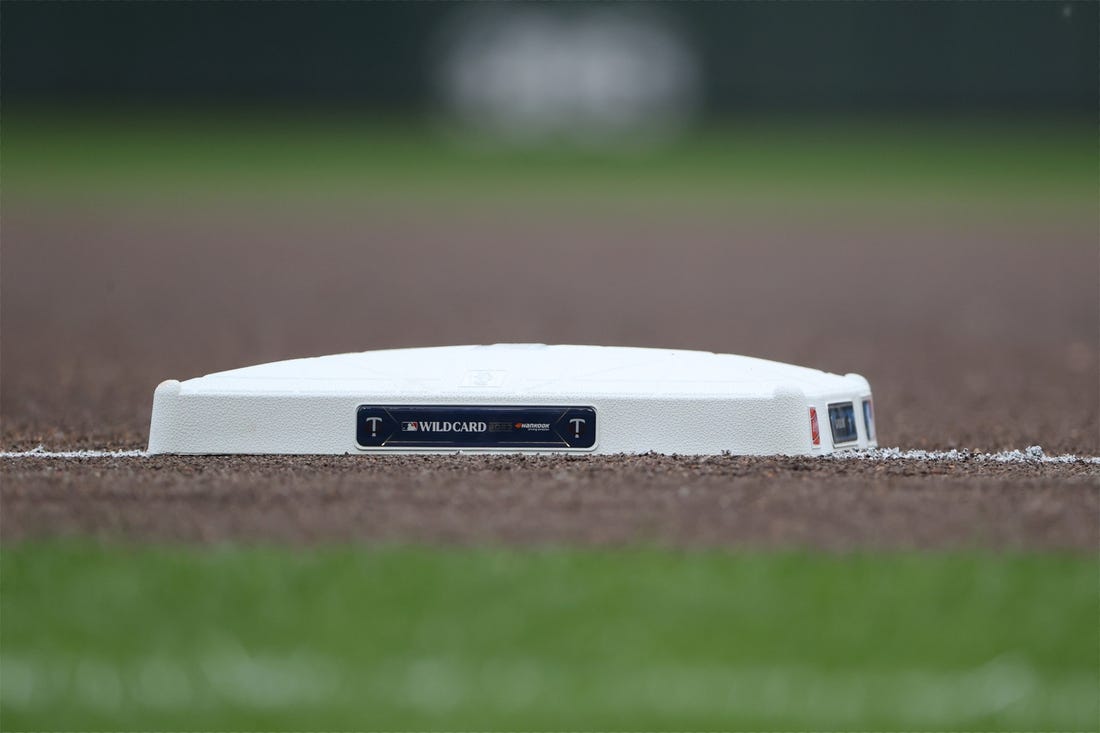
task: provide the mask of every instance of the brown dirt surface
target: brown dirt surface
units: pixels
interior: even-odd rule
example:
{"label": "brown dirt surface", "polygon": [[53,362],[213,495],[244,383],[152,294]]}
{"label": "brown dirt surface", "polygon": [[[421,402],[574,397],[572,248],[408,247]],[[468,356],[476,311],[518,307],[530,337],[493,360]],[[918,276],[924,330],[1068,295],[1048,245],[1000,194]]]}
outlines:
{"label": "brown dirt surface", "polygon": [[700,547],[805,547],[831,550],[939,548],[1035,549],[1089,551],[1100,545],[1100,477],[1095,467],[1078,464],[1048,466],[836,459],[721,457],[675,457],[650,455],[611,457],[513,457],[387,456],[365,460],[361,457],[172,457],[78,460],[59,465],[57,459],[21,459],[2,464],[4,512],[0,515],[0,532],[7,541],[55,535],[189,542],[258,541],[324,542],[350,540],[477,544],[649,544]]}
{"label": "brown dirt surface", "polygon": [[[838,212],[715,212],[693,215],[640,212],[419,211],[411,207],[263,206],[216,209],[186,202],[138,207],[106,202],[60,206],[18,202],[5,204],[0,282],[0,410],[3,449],[142,448],[146,439],[152,392],[157,382],[286,358],[380,348],[508,341],[676,347],[746,354],[867,376],[874,388],[880,444],[909,448],[998,450],[1040,445],[1049,453],[1100,453],[1100,370],[1096,217],[980,216],[920,209],[870,219]],[[645,543],[843,548],[971,546],[1094,549],[1098,544],[1100,478],[1095,465],[887,462],[648,457],[579,459],[479,457],[0,459],[0,529],[5,540],[70,533],[191,541],[231,539]]]}

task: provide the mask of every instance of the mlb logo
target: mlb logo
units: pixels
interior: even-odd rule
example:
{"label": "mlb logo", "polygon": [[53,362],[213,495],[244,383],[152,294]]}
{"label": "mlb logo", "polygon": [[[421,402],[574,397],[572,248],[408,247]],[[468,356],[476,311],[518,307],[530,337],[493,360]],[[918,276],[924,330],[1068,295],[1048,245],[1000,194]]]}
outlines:
{"label": "mlb logo", "polygon": [[418,431],[418,422],[414,421],[409,422],[401,422],[401,428],[403,432]]}
{"label": "mlb logo", "polygon": [[811,438],[813,446],[818,447],[821,445],[819,424],[816,408],[810,407]]}

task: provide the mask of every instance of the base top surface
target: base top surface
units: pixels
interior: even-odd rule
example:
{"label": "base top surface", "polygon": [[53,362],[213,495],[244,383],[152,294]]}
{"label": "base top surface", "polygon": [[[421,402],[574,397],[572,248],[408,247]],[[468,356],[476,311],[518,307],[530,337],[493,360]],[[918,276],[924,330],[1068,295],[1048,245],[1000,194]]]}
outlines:
{"label": "base top surface", "polygon": [[646,348],[531,344],[494,344],[381,350],[281,361],[215,373],[181,383],[183,392],[278,392],[282,391],[357,392],[405,394],[486,393],[504,396],[571,394],[601,394],[694,395],[707,394],[770,395],[778,387],[789,386],[812,391],[837,387],[847,378],[814,369],[743,356],[696,351]]}

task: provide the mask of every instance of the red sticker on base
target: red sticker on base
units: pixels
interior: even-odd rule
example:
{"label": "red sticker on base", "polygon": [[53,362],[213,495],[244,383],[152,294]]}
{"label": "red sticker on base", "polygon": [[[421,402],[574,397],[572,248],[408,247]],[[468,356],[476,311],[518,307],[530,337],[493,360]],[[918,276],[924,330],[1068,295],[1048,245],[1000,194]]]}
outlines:
{"label": "red sticker on base", "polygon": [[816,408],[812,407],[810,409],[810,419],[812,443],[815,446],[820,446],[821,443],[820,438],[820,434],[818,418]]}

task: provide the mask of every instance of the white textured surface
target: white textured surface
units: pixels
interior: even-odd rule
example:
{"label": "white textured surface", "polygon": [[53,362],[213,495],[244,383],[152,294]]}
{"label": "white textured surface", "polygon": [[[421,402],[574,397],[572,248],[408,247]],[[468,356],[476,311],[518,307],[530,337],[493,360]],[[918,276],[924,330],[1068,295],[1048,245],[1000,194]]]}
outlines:
{"label": "white textured surface", "polygon": [[1075,464],[1079,463],[1100,465],[1100,457],[1082,456],[1067,454],[1048,456],[1040,446],[1031,446],[1023,450],[1013,450],[989,453],[962,449],[955,449],[946,451],[902,450],[898,448],[878,448],[852,451],[834,455],[838,457],[876,461],[911,461],[964,463],[969,462],[988,463],[1037,464]]}
{"label": "white textured surface", "polygon": [[[1014,450],[990,453],[966,449],[945,451],[903,450],[898,447],[851,450],[834,453],[822,457],[832,460],[844,460],[878,462],[899,462],[1006,463],[1031,465],[1054,464],[1073,464],[1100,465],[1100,456],[1088,456],[1067,454],[1046,455],[1040,447],[1032,446],[1024,450]],[[49,459],[72,460],[110,458],[147,458],[153,455],[146,451],[136,450],[89,450],[49,451],[40,446],[26,451],[0,451],[0,459],[45,458]]]}
{"label": "white textured surface", "polygon": [[[355,410],[363,404],[544,405],[594,406],[598,414],[596,453],[767,454],[823,453],[832,451],[827,406],[831,402],[854,401],[860,439],[850,447],[873,448],[865,435],[859,400],[870,396],[869,384],[859,375],[841,376],[807,368],[739,356],[675,350],[529,344],[500,344],[366,352],[278,362],[213,374],[183,382],[165,381],[155,391],[149,447],[151,453],[325,454],[371,452],[456,452],[391,447],[364,449],[355,446]],[[810,446],[809,406],[817,407],[822,447]],[[462,452],[491,452],[495,449],[466,448]],[[540,448],[504,452],[547,452]]]}
{"label": "white textured surface", "polygon": [[31,458],[72,459],[126,458],[148,457],[147,451],[133,450],[93,450],[47,451],[41,446],[25,451],[14,451],[0,452],[0,458],[10,459]]}

